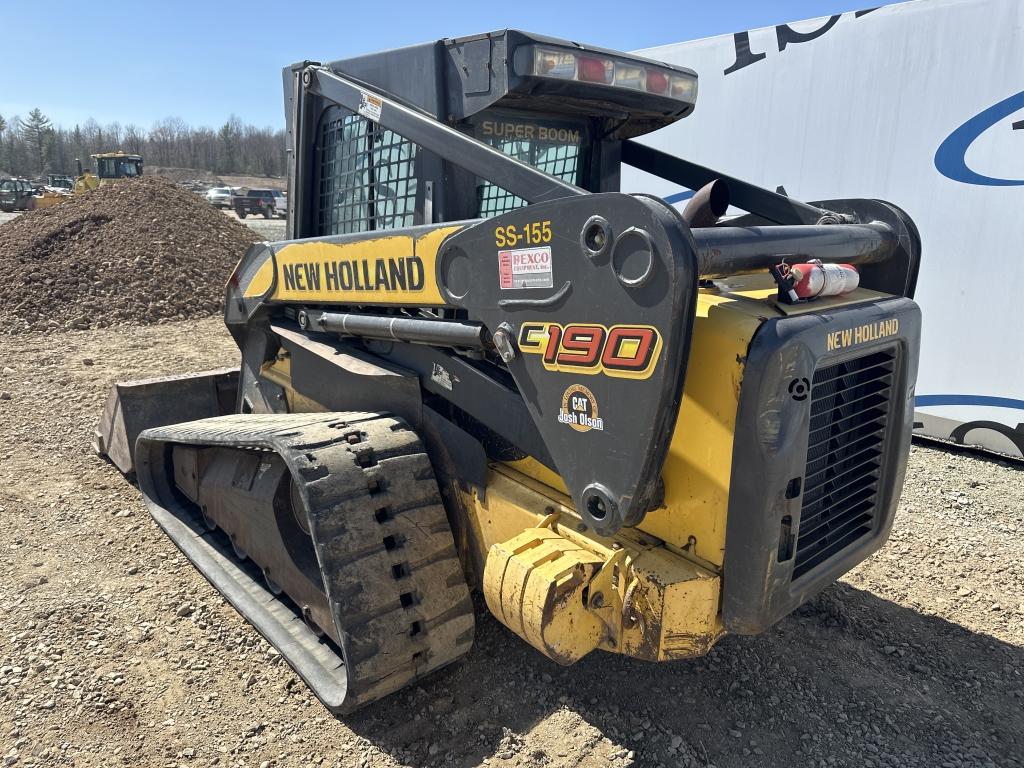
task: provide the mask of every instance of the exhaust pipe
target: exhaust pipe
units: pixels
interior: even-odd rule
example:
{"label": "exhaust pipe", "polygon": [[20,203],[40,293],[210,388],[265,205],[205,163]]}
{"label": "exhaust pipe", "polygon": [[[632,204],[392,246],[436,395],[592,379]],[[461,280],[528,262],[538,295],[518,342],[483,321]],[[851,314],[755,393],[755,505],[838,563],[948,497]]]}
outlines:
{"label": "exhaust pipe", "polygon": [[682,213],[683,218],[691,228],[708,227],[714,226],[729,207],[730,199],[728,184],[721,179],[716,179],[699,189],[687,204]]}

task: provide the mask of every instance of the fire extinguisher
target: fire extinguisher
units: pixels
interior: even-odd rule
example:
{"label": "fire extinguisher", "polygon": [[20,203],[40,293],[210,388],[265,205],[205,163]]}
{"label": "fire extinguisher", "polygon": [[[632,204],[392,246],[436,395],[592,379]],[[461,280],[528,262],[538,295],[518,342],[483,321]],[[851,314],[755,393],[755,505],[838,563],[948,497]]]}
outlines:
{"label": "fire extinguisher", "polygon": [[859,273],[852,264],[825,264],[817,259],[806,263],[794,264],[781,264],[772,271],[791,301],[811,299],[826,296],[836,296],[846,294],[857,288],[859,284]]}
{"label": "fire extinguisher", "polygon": [[853,265],[843,263],[839,264],[824,264],[820,261],[816,260],[807,263],[791,265],[791,273],[794,280],[794,290],[800,298],[813,298],[821,296],[834,296],[846,294],[856,289],[859,284],[859,273]]}

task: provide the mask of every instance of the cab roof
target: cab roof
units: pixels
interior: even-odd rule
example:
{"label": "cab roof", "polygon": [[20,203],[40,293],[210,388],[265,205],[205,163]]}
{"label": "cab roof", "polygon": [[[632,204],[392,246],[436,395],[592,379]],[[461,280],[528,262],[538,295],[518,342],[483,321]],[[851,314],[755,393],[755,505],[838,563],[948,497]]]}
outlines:
{"label": "cab roof", "polygon": [[[631,138],[660,128],[692,113],[695,105],[697,75],[693,70],[622,52],[512,29],[506,29],[465,37],[446,39],[328,62],[332,70],[428,112],[442,121],[459,122],[486,109],[503,108],[559,117],[584,116],[606,121],[608,138]],[[663,82],[693,82],[686,97],[673,97],[670,92],[654,92],[637,83],[647,83],[652,71]],[[567,65],[538,73],[536,64],[538,52],[552,54]],[[640,79],[619,78],[620,73],[636,73]]]}

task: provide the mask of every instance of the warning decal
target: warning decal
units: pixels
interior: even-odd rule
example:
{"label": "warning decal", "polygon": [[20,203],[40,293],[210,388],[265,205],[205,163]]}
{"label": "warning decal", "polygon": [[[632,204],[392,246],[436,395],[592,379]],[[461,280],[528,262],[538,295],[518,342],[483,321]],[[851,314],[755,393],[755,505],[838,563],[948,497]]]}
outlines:
{"label": "warning decal", "polygon": [[500,289],[553,288],[552,255],[550,246],[533,248],[505,250],[498,251],[500,285]]}
{"label": "warning decal", "polygon": [[360,103],[358,109],[358,113],[375,122],[379,122],[381,114],[383,103],[380,97],[365,91],[360,91]]}

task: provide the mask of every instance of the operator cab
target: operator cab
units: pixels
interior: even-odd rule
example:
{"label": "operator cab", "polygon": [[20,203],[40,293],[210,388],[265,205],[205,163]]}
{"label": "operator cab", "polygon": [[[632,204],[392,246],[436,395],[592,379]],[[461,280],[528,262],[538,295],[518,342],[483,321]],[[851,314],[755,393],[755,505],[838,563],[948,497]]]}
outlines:
{"label": "operator cab", "polygon": [[[592,192],[619,191],[621,141],[661,128],[691,113],[697,96],[697,75],[690,69],[510,29],[481,35],[440,41],[328,63],[330,70],[380,91],[553,176]],[[295,119],[294,79],[306,62],[284,70],[290,147],[313,146],[300,173],[294,175],[300,190],[291,199],[312,202],[297,207],[288,228],[291,238],[334,235],[495,216],[521,207],[525,202],[507,191],[425,150],[375,122],[373,98],[357,113],[317,96],[307,97],[300,119]]]}
{"label": "operator cab", "polygon": [[139,155],[120,152],[96,154],[90,156],[95,160],[96,175],[100,180],[109,179],[132,178],[142,175],[143,165],[143,158]]}

